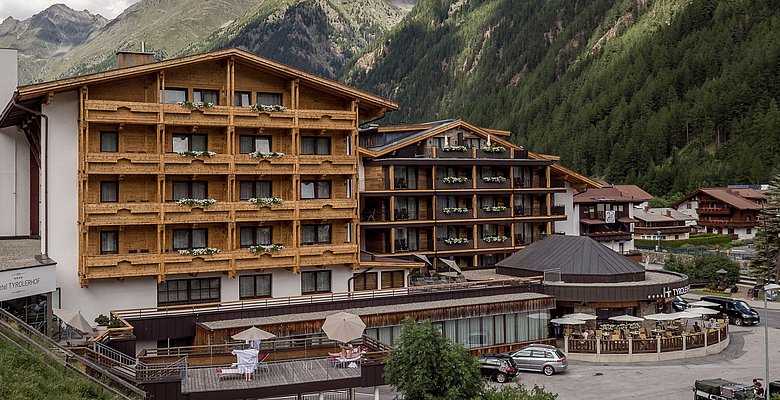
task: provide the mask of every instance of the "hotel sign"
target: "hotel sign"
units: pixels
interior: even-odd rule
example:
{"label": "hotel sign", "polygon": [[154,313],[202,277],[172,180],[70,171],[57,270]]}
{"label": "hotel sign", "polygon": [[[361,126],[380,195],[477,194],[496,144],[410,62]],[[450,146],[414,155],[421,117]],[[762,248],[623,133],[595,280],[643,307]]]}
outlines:
{"label": "hotel sign", "polygon": [[606,211],[605,212],[605,223],[615,223],[616,221],[616,212],[613,210],[608,210]]}
{"label": "hotel sign", "polygon": [[50,265],[48,266],[35,267],[4,271],[0,271],[0,301],[15,299],[43,293],[51,292],[56,289],[56,265]]}
{"label": "hotel sign", "polygon": [[663,287],[661,293],[653,295],[648,295],[648,299],[669,298],[686,294],[690,289],[690,285],[686,285],[681,287],[675,288],[667,287]]}

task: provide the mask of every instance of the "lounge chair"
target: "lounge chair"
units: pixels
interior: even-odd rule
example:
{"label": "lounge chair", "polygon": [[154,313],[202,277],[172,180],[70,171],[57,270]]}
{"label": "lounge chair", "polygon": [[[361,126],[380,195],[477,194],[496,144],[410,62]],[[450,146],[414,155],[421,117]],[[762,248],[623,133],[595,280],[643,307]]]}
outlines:
{"label": "lounge chair", "polygon": [[264,370],[270,372],[270,366],[268,362],[266,362],[266,361],[270,355],[270,353],[262,353],[259,358],[259,361],[257,366],[256,371],[260,370]]}
{"label": "lounge chair", "polygon": [[228,368],[216,368],[216,372],[218,380],[219,381],[224,378],[237,377],[242,377],[243,375],[239,370],[236,363],[234,363]]}

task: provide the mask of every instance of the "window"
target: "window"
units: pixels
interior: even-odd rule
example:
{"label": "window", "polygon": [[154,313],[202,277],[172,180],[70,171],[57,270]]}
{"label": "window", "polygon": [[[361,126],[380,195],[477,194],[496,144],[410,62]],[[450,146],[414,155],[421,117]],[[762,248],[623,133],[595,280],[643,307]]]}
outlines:
{"label": "window", "polygon": [[750,228],[746,228],[746,234],[748,235],[752,234],[752,229]]}
{"label": "window", "polygon": [[687,203],[686,205],[686,209],[691,209],[692,207],[691,203]]}
{"label": "window", "polygon": [[728,228],[728,234],[733,235],[735,232],[734,228]]}
{"label": "window", "polygon": [[301,138],[301,154],[306,155],[327,155],[331,154],[331,137],[317,137],[305,136]]}
{"label": "window", "polygon": [[418,220],[418,199],[415,197],[395,197],[395,205],[394,209],[395,215],[395,220]]}
{"label": "window", "polygon": [[432,143],[433,147],[439,148],[443,148],[445,145],[445,138],[443,137],[435,137],[433,138],[432,139]]}
{"label": "window", "polygon": [[487,236],[494,236],[498,235],[498,226],[495,224],[483,224],[485,225],[480,225],[481,233],[481,237],[483,238]]}
{"label": "window", "polygon": [[313,224],[309,225],[302,225],[301,229],[302,233],[302,245],[308,245],[331,243],[331,225],[327,224]]}
{"label": "window", "polygon": [[352,194],[353,188],[353,182],[351,178],[347,178],[346,180],[345,178],[346,198],[352,198],[353,196],[353,192]]}
{"label": "window", "polygon": [[197,199],[208,199],[208,194],[207,181],[172,181],[173,196],[172,201],[177,201],[182,198]]}
{"label": "window", "polygon": [[257,245],[268,245],[272,244],[272,227],[240,227],[240,247],[246,248]]}
{"label": "window", "polygon": [[239,152],[242,154],[248,154],[256,151],[262,153],[271,153],[271,136],[257,136],[241,135],[239,138]]}
{"label": "window", "polygon": [[417,167],[411,166],[395,166],[394,182],[396,189],[417,189],[417,182],[418,178]]}
{"label": "window", "polygon": [[353,240],[353,235],[352,224],[353,223],[349,222],[345,224],[345,228],[346,236],[345,243],[351,243]]}
{"label": "window", "polygon": [[399,252],[418,251],[418,228],[410,227],[402,227],[400,228],[396,228],[396,236],[395,251]]}
{"label": "window", "polygon": [[269,274],[264,274],[262,275],[240,276],[239,281],[239,291],[240,299],[262,298],[271,297],[271,288],[272,276]]}
{"label": "window", "polygon": [[247,200],[251,198],[268,198],[272,197],[272,181],[240,181],[239,186],[240,191],[239,196],[239,200]]}
{"label": "window", "polygon": [[331,291],[331,271],[313,271],[311,272],[302,272],[301,275],[302,294],[326,293]]}
{"label": "window", "polygon": [[469,139],[464,139],[464,145],[469,148],[480,148],[480,139],[478,138],[467,138]]}
{"label": "window", "polygon": [[354,274],[353,285],[353,291],[368,290],[375,290],[378,288],[377,281],[377,272],[368,272],[366,273]]}
{"label": "window", "polygon": [[256,96],[257,104],[262,105],[282,105],[282,93],[268,93],[258,92]]}
{"label": "window", "polygon": [[118,254],[119,240],[119,235],[118,231],[104,231],[100,233],[100,254]]}
{"label": "window", "polygon": [[331,196],[331,181],[301,181],[301,199],[329,199]]}
{"label": "window", "polygon": [[119,183],[116,181],[104,181],[100,183],[100,202],[118,202],[118,197]]}
{"label": "window", "polygon": [[158,284],[158,306],[169,305],[216,302],[220,302],[220,278],[206,278],[204,279],[174,280],[163,282]]}
{"label": "window", "polygon": [[400,288],[404,287],[404,271],[382,271],[381,274],[381,289],[394,288]]}
{"label": "window", "polygon": [[118,152],[118,132],[114,131],[100,131],[100,152]]}
{"label": "window", "polygon": [[173,250],[180,250],[202,248],[208,247],[207,239],[208,237],[208,230],[204,228],[198,229],[173,229]]}
{"label": "window", "polygon": [[213,103],[215,105],[219,104],[219,97],[220,93],[219,90],[199,89],[194,89],[193,94],[193,102]]}
{"label": "window", "polygon": [[187,89],[179,88],[166,88],[163,93],[164,97],[164,103],[171,104],[175,104],[181,102],[187,101]]}
{"label": "window", "polygon": [[345,138],[345,143],[346,155],[352,155],[353,148],[352,143],[352,138],[349,136]]}
{"label": "window", "polygon": [[177,133],[172,135],[172,152],[200,151],[207,151],[207,135],[203,134],[187,134]]}
{"label": "window", "polygon": [[245,91],[235,91],[234,94],[234,106],[248,107],[252,104],[250,102],[251,96],[251,92]]}

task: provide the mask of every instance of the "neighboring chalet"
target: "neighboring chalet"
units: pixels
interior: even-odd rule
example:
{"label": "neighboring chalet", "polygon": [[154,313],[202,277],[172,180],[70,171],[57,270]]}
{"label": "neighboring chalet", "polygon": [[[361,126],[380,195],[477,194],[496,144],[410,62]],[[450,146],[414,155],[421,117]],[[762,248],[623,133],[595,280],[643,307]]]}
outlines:
{"label": "neighboring chalet", "polygon": [[696,219],[698,231],[708,233],[727,234],[739,239],[752,239],[755,235],[758,222],[758,217],[763,204],[767,201],[766,195],[758,190],[747,188],[701,188],[670,206]]}
{"label": "neighboring chalet", "polygon": [[[573,196],[574,212],[579,218],[579,223],[573,232],[565,232],[570,235],[576,235],[587,236],[620,253],[629,254],[634,248],[633,236],[634,232],[634,225],[637,221],[634,217],[634,207],[650,200],[650,195],[633,185],[621,185],[622,188],[607,185],[600,188],[583,190]],[[631,186],[631,190],[626,189]]]}
{"label": "neighboring chalet", "polygon": [[688,214],[684,213],[672,208],[652,208],[646,207],[634,210],[634,218],[638,220],[634,228],[634,239],[671,240],[681,240],[689,238],[692,229],[691,225],[695,224],[695,218]]}
{"label": "neighboring chalet", "polygon": [[564,199],[571,198],[570,187],[581,189],[598,187],[598,183],[559,166],[552,157],[534,154],[508,141],[509,132],[480,128],[459,120],[446,120],[409,126],[372,127],[360,131],[361,174],[360,189],[361,219],[361,250],[385,257],[407,257],[414,254],[427,256],[436,264],[441,257],[453,260],[460,269],[489,267],[527,245],[556,232],[556,224],[567,219]]}

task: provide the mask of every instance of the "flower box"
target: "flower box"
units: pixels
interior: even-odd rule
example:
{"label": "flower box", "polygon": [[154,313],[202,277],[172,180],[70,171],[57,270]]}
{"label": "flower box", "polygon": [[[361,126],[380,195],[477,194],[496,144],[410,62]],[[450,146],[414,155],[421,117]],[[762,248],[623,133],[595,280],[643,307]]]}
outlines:
{"label": "flower box", "polygon": [[249,246],[249,250],[252,254],[265,253],[275,253],[284,250],[285,246],[278,244],[272,244],[268,245],[261,245]]}
{"label": "flower box", "polygon": [[450,145],[442,147],[443,152],[466,152],[467,150],[468,149],[464,146],[459,146],[457,145],[453,146],[448,146]]}
{"label": "flower box", "polygon": [[189,206],[193,207],[198,206],[207,207],[216,203],[217,201],[214,199],[201,199],[185,198],[181,198],[176,201],[177,204],[181,206]]}
{"label": "flower box", "polygon": [[451,184],[458,183],[464,183],[468,182],[469,178],[468,177],[456,176],[448,176],[441,179],[445,183]]}
{"label": "flower box", "polygon": [[219,253],[220,251],[219,249],[210,247],[200,248],[188,249],[178,250],[178,253],[183,255],[198,256],[207,255],[211,255]]}
{"label": "flower box", "polygon": [[469,242],[468,238],[453,237],[451,238],[446,238],[442,241],[446,244],[450,245],[465,244]]}
{"label": "flower box", "polygon": [[215,104],[211,102],[196,102],[185,101],[181,102],[175,103],[185,108],[193,110],[195,109],[212,108]]}
{"label": "flower box", "polygon": [[482,210],[486,212],[493,212],[497,213],[498,212],[502,212],[507,210],[507,207],[505,206],[485,206],[481,208],[483,209]]}
{"label": "flower box", "polygon": [[280,205],[284,203],[284,201],[282,198],[274,197],[267,198],[266,196],[262,198],[251,198],[247,201],[258,206],[263,206]]}
{"label": "flower box", "polygon": [[255,151],[255,152],[248,153],[251,158],[261,158],[265,159],[274,158],[280,158],[284,156],[285,154],[281,152],[276,152],[264,153],[259,151]]}
{"label": "flower box", "polygon": [[498,235],[494,236],[486,236],[482,238],[482,240],[488,243],[500,243],[505,241],[509,238],[508,237],[503,235]]}
{"label": "flower box", "polygon": [[285,111],[286,109],[287,108],[281,105],[271,105],[255,104],[248,107],[253,111],[262,112],[264,112]]}
{"label": "flower box", "polygon": [[468,213],[469,209],[468,208],[460,207],[447,207],[442,209],[443,213],[448,215],[456,213]]}
{"label": "flower box", "polygon": [[483,182],[490,183],[503,183],[507,181],[507,178],[503,176],[491,176],[489,177],[487,176],[482,178]]}
{"label": "flower box", "polygon": [[502,153],[507,151],[506,147],[500,146],[486,146],[481,148],[481,150],[486,153]]}
{"label": "flower box", "polygon": [[181,152],[175,152],[179,155],[185,157],[214,157],[217,153],[210,151],[183,151]]}

